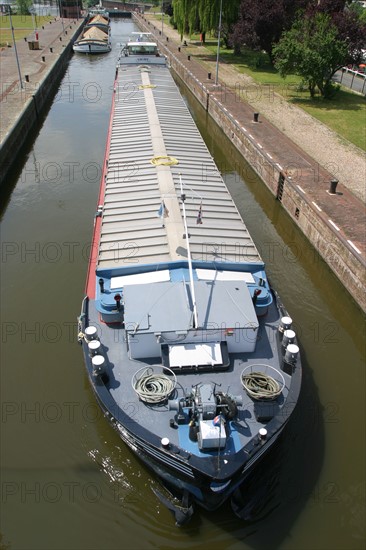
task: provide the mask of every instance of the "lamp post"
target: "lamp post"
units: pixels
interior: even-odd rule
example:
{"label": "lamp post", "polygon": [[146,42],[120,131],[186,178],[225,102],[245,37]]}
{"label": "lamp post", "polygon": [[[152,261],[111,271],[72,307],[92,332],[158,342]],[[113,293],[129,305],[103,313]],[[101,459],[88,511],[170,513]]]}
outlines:
{"label": "lamp post", "polygon": [[22,80],[20,66],[19,61],[16,44],[15,40],[13,24],[12,23],[11,11],[11,7],[9,4],[9,19],[12,35],[13,43],[16,59],[20,84],[22,91],[24,88]]}
{"label": "lamp post", "polygon": [[62,24],[63,32],[63,34],[65,34],[65,30],[63,16],[62,4],[62,0],[58,0],[58,2],[59,12]]}
{"label": "lamp post", "polygon": [[219,61],[220,43],[221,33],[222,13],[222,0],[220,2],[219,27],[218,30],[218,41],[217,50],[216,69],[215,84],[217,87],[218,83]]}

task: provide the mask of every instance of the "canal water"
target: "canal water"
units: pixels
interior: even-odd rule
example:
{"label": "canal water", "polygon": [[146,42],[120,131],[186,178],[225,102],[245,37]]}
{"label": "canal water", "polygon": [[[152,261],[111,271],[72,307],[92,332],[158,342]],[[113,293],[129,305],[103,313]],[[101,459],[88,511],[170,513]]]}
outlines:
{"label": "canal water", "polygon": [[305,367],[301,400],[282,440],[244,489],[249,503],[246,521],[235,518],[229,505],[212,514],[198,510],[188,526],[176,529],[171,514],[157,500],[150,487],[157,481],[122,443],[98,409],[84,371],[82,352],[76,341],[76,321],[82,298],[106,138],[118,45],[134,30],[131,20],[112,22],[113,49],[109,55],[92,57],[74,55],[45,119],[1,192],[1,500],[0,547],[8,550],[181,549],[287,549],[291,550],[360,549],[365,547],[365,344],[364,316],[276,201],[184,88],[182,92],[265,261],[269,275],[295,322]]}

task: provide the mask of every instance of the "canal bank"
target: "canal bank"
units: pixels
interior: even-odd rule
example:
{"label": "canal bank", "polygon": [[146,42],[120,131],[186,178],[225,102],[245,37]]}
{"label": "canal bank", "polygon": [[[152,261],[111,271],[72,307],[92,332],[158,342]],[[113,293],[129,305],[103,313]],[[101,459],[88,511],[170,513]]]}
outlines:
{"label": "canal bank", "polygon": [[15,163],[18,155],[26,141],[29,134],[34,128],[43,112],[46,105],[56,91],[72,52],[72,46],[84,25],[84,19],[63,19],[56,17],[43,26],[36,34],[32,33],[27,38],[16,42],[16,46],[19,63],[20,78],[18,73],[14,47],[3,48],[0,54],[1,63],[0,130],[1,141],[0,150],[0,186]]}
{"label": "canal bank", "polygon": [[240,98],[236,91],[220,80],[217,87],[213,82],[212,75],[190,54],[188,49],[180,44],[179,37],[169,30],[169,36],[163,34],[158,21],[149,20],[142,16],[135,15],[135,20],[143,30],[153,32],[163,53],[168,57],[172,70],[194,95],[212,118],[222,129],[241,154],[250,164],[283,207],[349,292],[361,309],[366,310],[365,275],[366,259],[365,226],[365,212],[363,202],[350,191],[343,182],[338,182],[334,175],[319,164],[260,114],[254,112],[251,106]]}

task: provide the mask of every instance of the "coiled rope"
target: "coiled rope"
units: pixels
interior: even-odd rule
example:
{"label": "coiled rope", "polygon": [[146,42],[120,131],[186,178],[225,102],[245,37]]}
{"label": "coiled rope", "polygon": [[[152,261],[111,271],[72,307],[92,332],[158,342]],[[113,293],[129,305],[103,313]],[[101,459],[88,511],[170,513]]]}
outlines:
{"label": "coiled rope", "polygon": [[269,400],[274,399],[281,394],[282,388],[276,380],[270,376],[262,372],[252,372],[247,374],[242,373],[242,384],[249,396],[256,400],[265,399]]}
{"label": "coiled rope", "polygon": [[[175,388],[176,384],[176,377],[174,373],[168,369],[173,375],[173,379],[162,373],[160,374],[154,373],[153,368],[147,367],[136,372],[132,379],[132,387],[142,401],[149,403],[158,403],[162,402],[168,398]],[[141,373],[139,377],[139,373]]]}
{"label": "coiled rope", "polygon": [[170,166],[179,164],[179,162],[175,157],[169,156],[155,156],[150,160],[151,164],[155,165],[156,166]]}

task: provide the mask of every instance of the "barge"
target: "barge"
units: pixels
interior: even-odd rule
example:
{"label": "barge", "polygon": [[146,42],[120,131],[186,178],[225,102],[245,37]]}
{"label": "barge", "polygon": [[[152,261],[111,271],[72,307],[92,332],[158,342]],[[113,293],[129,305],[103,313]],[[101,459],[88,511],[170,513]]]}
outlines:
{"label": "barge", "polygon": [[154,490],[158,498],[173,512],[178,526],[188,521],[197,506],[213,511],[230,499],[235,513],[240,516],[245,504],[238,494],[243,483],[256,469],[261,460],[271,449],[286,426],[298,401],[301,385],[301,359],[291,319],[269,282],[263,261],[171,75],[165,59],[147,34],[139,33],[124,46],[116,69],[109,129],[99,197],[95,215],[92,249],[79,324],[79,340],[82,345],[87,374],[96,397],[107,418],[131,450],[154,472],[161,483],[161,490]]}

